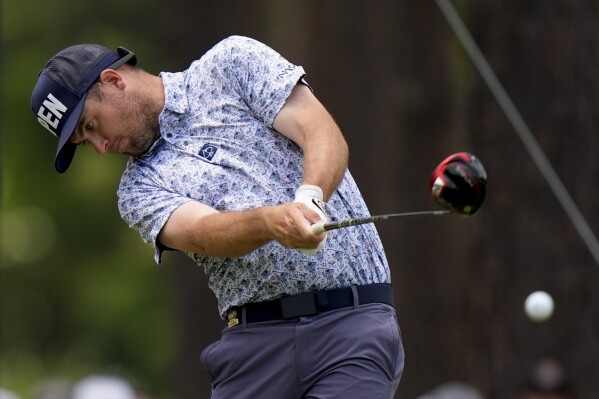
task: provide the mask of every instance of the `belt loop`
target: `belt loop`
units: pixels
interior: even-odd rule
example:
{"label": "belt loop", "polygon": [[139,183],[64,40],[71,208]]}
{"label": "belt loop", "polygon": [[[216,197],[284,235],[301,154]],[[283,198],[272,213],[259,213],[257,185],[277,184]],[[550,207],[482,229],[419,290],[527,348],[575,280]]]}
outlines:
{"label": "belt loop", "polygon": [[359,299],[358,292],[356,286],[353,285],[349,288],[351,288],[353,296],[353,306],[354,310],[358,309],[359,307]]}
{"label": "belt loop", "polygon": [[242,325],[245,330],[247,327],[247,309],[245,305],[241,307],[241,311],[242,315],[241,314],[242,320]]}

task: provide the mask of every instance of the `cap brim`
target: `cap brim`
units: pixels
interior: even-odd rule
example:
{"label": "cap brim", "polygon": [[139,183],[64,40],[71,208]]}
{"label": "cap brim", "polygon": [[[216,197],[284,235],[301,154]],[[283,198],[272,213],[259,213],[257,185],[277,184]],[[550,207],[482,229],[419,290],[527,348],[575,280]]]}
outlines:
{"label": "cap brim", "polygon": [[83,96],[65,123],[60,136],[55,159],[55,169],[60,173],[64,173],[69,167],[74,156],[77,145],[71,142],[70,139],[72,135],[77,127],[87,96],[85,92]]}

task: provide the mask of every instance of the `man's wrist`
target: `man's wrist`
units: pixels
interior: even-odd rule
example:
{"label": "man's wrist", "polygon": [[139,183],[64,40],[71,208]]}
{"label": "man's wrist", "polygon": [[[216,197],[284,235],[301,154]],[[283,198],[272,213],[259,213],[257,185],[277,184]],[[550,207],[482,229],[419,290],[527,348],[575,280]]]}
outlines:
{"label": "man's wrist", "polygon": [[295,193],[295,198],[298,199],[298,198],[313,197],[318,198],[320,201],[324,201],[323,190],[319,186],[313,185],[309,185],[306,184],[299,186]]}

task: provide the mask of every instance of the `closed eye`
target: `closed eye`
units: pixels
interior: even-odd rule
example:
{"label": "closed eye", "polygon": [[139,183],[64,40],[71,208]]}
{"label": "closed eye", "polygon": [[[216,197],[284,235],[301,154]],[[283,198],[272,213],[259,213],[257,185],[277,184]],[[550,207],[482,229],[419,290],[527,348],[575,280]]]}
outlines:
{"label": "closed eye", "polygon": [[[94,123],[93,120],[90,120],[83,125],[83,129],[80,130],[80,134],[83,138],[85,132],[88,131],[92,131],[94,127]],[[86,140],[84,139],[79,142],[75,142],[75,144],[84,146],[89,144],[90,143]]]}
{"label": "closed eye", "polygon": [[73,134],[70,139],[71,142],[77,145],[84,145],[89,144],[84,138],[85,132],[92,130],[94,126],[93,120],[86,121],[85,123],[83,118],[79,121],[78,126]]}

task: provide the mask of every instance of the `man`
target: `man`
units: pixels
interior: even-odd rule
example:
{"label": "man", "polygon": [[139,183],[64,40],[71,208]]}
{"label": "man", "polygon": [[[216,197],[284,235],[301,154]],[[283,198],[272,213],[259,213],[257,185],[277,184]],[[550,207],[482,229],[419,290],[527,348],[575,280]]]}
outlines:
{"label": "man", "polygon": [[249,38],[232,36],[218,43],[184,72],[152,75],[136,67],[136,55],[121,47],[117,54],[99,45],[73,45],[54,56],[40,74],[32,96],[32,108],[39,122],[59,138],[55,167],[61,173],[68,169],[78,144],[90,144],[98,153],[115,152],[131,155],[118,190],[119,209],[123,219],[154,247],[158,264],[163,250],[183,250],[207,273],[210,287],[218,298],[219,314],[228,322],[221,339],[202,351],[201,361],[212,380],[212,398],[392,398],[403,371],[403,348],[393,304],[389,267],[376,229],[371,223],[325,234],[314,233],[310,225],[328,218],[337,220],[368,215],[368,210],[347,168],[348,149],[340,130],[305,81],[303,68],[290,63],[268,46]]}

